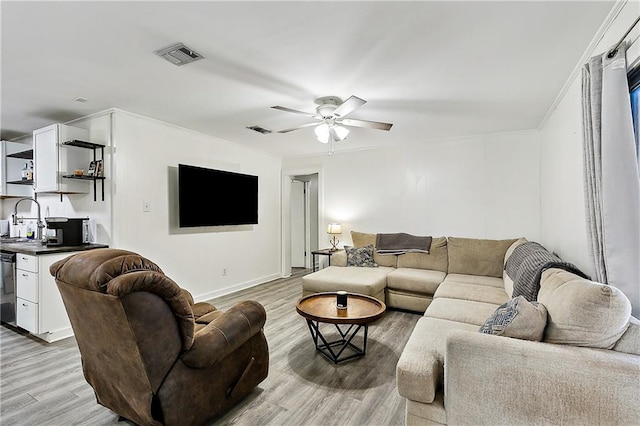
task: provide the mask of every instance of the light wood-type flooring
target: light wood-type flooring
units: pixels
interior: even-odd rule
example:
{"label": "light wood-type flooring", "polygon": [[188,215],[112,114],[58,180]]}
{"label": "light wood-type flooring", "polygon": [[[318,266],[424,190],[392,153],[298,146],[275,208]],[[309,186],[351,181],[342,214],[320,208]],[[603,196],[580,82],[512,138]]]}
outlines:
{"label": "light wood-type flooring", "polygon": [[[311,270],[295,269],[291,277],[273,281],[212,300],[218,309],[226,309],[241,300],[256,300],[265,306],[267,313],[265,331],[270,353],[270,368],[268,377],[245,399],[211,424],[216,425],[341,425],[404,425],[405,402],[397,393],[395,382],[395,367],[401,352],[420,315],[391,310],[370,326],[366,357],[335,365],[316,352],[305,320],[295,312],[295,304],[301,293],[301,277]],[[0,329],[0,422],[1,426],[20,425],[119,425],[117,414],[97,404],[92,390],[83,377],[79,352],[74,337],[50,344],[2,325]]]}

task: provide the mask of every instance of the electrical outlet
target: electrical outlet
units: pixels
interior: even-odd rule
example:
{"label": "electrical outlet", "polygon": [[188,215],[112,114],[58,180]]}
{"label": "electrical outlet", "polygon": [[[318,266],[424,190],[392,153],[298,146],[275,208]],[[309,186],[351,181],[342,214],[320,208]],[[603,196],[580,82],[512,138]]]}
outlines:
{"label": "electrical outlet", "polygon": [[222,276],[226,276],[227,274],[227,269],[226,267],[222,269]]}
{"label": "electrical outlet", "polygon": [[150,202],[148,201],[143,201],[143,212],[150,212]]}

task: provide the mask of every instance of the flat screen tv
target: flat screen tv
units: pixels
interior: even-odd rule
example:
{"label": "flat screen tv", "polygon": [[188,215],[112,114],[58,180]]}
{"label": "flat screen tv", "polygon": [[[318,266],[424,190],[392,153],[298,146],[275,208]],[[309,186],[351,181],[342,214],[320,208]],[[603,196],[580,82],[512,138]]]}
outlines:
{"label": "flat screen tv", "polygon": [[179,224],[181,228],[193,227],[258,224],[258,176],[249,175],[188,165],[178,164],[178,196]]}

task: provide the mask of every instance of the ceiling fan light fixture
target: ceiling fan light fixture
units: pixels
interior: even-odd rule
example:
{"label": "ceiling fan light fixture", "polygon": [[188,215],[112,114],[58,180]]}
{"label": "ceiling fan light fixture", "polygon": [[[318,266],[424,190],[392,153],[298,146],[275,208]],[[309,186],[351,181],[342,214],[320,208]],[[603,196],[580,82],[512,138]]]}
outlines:
{"label": "ceiling fan light fixture", "polygon": [[350,131],[346,127],[338,125],[335,125],[333,128],[337,137],[337,140],[342,141],[346,139]]}
{"label": "ceiling fan light fixture", "polygon": [[325,144],[329,142],[330,135],[330,131],[329,126],[325,123],[323,123],[315,127],[314,132],[319,142],[324,143],[326,143]]}

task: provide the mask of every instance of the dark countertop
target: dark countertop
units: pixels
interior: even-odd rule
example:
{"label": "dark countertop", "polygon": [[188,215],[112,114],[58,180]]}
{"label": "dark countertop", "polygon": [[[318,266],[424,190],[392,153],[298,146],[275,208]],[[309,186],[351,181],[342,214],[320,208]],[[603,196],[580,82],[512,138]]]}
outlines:
{"label": "dark countertop", "polygon": [[28,242],[2,242],[0,245],[0,251],[4,253],[19,253],[31,255],[42,255],[58,253],[82,251],[100,248],[107,248],[109,245],[92,243],[72,246],[54,246],[48,247],[40,242],[38,241],[30,241]]}

